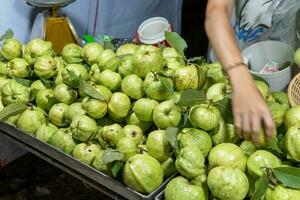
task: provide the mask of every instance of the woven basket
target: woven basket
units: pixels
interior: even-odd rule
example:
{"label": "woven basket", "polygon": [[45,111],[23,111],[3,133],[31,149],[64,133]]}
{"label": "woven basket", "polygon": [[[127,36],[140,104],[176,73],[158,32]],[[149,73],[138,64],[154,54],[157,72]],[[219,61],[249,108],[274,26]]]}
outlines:
{"label": "woven basket", "polygon": [[293,106],[300,105],[300,73],[298,73],[292,80],[289,85],[288,90],[288,96],[291,106]]}

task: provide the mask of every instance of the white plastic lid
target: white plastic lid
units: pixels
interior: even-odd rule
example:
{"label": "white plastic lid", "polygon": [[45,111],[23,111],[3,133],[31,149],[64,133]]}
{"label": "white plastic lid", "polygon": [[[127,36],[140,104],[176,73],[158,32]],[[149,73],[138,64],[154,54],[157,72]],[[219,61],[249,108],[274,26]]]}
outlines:
{"label": "white plastic lid", "polygon": [[165,31],[168,31],[169,29],[169,24],[168,20],[162,17],[154,17],[145,21],[139,26],[138,31],[139,39],[142,43],[147,44],[156,44],[165,40]]}

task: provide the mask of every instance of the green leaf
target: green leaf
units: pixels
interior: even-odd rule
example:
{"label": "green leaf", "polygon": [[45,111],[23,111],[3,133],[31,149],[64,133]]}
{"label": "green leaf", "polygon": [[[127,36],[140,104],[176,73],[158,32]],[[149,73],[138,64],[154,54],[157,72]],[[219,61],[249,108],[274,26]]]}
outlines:
{"label": "green leaf", "polygon": [[158,43],[158,46],[161,50],[162,51],[167,47],[163,44],[162,43]]}
{"label": "green leaf", "polygon": [[265,82],[269,87],[269,83],[263,78],[254,74],[252,74],[253,79],[255,80]]}
{"label": "green leaf", "polygon": [[188,60],[188,62],[195,63],[198,65],[201,65],[206,64],[206,59],[202,56],[198,57],[196,57],[190,58]]}
{"label": "green leaf", "polygon": [[104,44],[104,49],[109,49],[113,51],[114,51],[114,45],[109,41],[105,41]]}
{"label": "green leaf", "polygon": [[264,174],[260,179],[256,181],[255,186],[255,192],[252,198],[250,199],[253,200],[262,200],[263,197],[267,189],[268,189],[269,183],[267,176]]}
{"label": "green leaf", "polygon": [[0,119],[1,121],[5,121],[6,120],[12,116],[13,116],[23,113],[27,108],[26,104],[16,103],[18,104],[11,104],[5,107],[4,108],[0,113]]}
{"label": "green leaf", "polygon": [[81,85],[81,89],[82,89],[84,93],[93,98],[99,100],[103,101],[107,101],[107,99],[98,91],[88,83],[86,81],[82,81]]}
{"label": "green leaf", "polygon": [[177,103],[178,106],[193,106],[198,104],[205,103],[206,101],[206,96],[204,92],[199,90],[192,90],[190,89],[183,92],[180,99]]}
{"label": "green leaf", "polygon": [[168,127],[166,130],[166,138],[167,140],[174,149],[177,150],[179,149],[179,146],[177,136],[179,132],[179,129],[175,127]]}
{"label": "green leaf", "polygon": [[124,159],[124,155],[121,153],[115,150],[109,149],[105,150],[104,150],[103,154],[102,159],[105,164],[107,164],[111,163],[115,161],[122,161]]}
{"label": "green leaf", "polygon": [[160,76],[158,76],[158,78],[161,82],[165,90],[170,94],[171,94],[174,92],[173,83],[172,85],[172,80],[171,80],[168,78]]}
{"label": "green leaf", "polygon": [[273,151],[278,154],[283,154],[283,153],[278,144],[276,140],[274,139],[272,140],[270,140],[272,141],[268,144],[267,149],[269,149]]}
{"label": "green leaf", "polygon": [[36,89],[32,89],[30,92],[30,102],[34,101],[38,92],[38,90]]}
{"label": "green leaf", "polygon": [[118,174],[124,166],[124,162],[122,161],[117,161],[115,162],[114,162],[111,168],[111,172],[113,176],[114,177],[116,178]]}
{"label": "green leaf", "polygon": [[162,72],[158,72],[155,74],[161,77],[172,78],[176,77],[176,75],[174,74],[169,74]]}
{"label": "green leaf", "polygon": [[67,69],[67,71],[69,75],[70,79],[69,78],[70,83],[69,81],[69,86],[73,88],[79,88],[80,86],[80,78],[72,71]]}
{"label": "green leaf", "polygon": [[283,135],[284,136],[287,130],[286,129],[284,123],[283,123],[278,127],[277,128],[277,135]]}
{"label": "green leaf", "polygon": [[281,64],[278,66],[278,70],[280,71],[286,68],[291,66],[293,64],[289,61],[285,62]]}
{"label": "green leaf", "polygon": [[180,123],[179,126],[181,128],[187,127],[186,126],[188,122],[188,118],[189,116],[187,112],[183,112],[182,114],[182,118]]}
{"label": "green leaf", "polygon": [[54,97],[49,97],[48,99],[48,103],[49,105],[53,105],[59,101]]}
{"label": "green leaf", "polygon": [[40,78],[41,82],[42,81],[46,88],[52,88],[54,83],[52,80],[49,80],[44,78]]}
{"label": "green leaf", "polygon": [[284,185],[287,187],[295,189],[300,189],[300,168],[292,167],[280,167],[273,169],[274,174],[277,179]]}
{"label": "green leaf", "polygon": [[[90,71],[91,67],[91,66],[86,63],[84,63],[81,65],[85,67],[84,68],[88,71]],[[96,65],[97,65],[97,64],[96,63]]]}
{"label": "green leaf", "polygon": [[32,82],[31,80],[25,79],[14,77],[11,78],[13,79],[20,84],[21,84],[27,87],[31,87],[30,86]]}
{"label": "green leaf", "polygon": [[179,55],[180,54],[183,58],[184,56],[184,52],[187,47],[187,43],[185,41],[178,33],[174,32],[165,32],[165,37],[168,43],[171,47],[175,48]]}
{"label": "green leaf", "polygon": [[9,29],[0,37],[0,41],[4,41],[3,40],[12,38],[14,34],[12,30],[13,29]]}
{"label": "green leaf", "polygon": [[230,96],[226,96],[221,100],[213,103],[219,110],[223,119],[228,123],[233,123],[232,105],[231,97]]}

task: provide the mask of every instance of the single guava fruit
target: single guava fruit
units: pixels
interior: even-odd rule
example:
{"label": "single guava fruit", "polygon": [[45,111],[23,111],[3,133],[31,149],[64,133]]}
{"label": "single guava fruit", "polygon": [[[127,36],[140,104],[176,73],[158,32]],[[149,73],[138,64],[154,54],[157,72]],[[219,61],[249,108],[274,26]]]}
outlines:
{"label": "single guava fruit", "polygon": [[300,124],[300,105],[293,107],[288,110],[286,114],[284,119],[284,123],[286,128],[287,129],[292,126],[298,124]]}
{"label": "single guava fruit", "polygon": [[248,192],[249,188],[249,184],[248,179],[244,172],[238,168],[234,168],[226,166],[219,166],[214,168],[208,173],[207,182],[208,186],[213,195],[223,200],[243,200],[246,196]]}
{"label": "single guava fruit", "polygon": [[281,164],[281,160],[271,153],[265,150],[257,150],[257,151],[250,155],[250,156],[247,161],[247,170],[250,175],[256,180],[263,175],[265,166],[266,167],[271,168],[279,167]]}
{"label": "single guava fruit", "polygon": [[123,173],[123,179],[124,183],[134,190],[138,192],[140,192],[148,194],[155,190],[156,189],[162,184],[163,180],[163,170],[159,162],[154,158],[148,155],[142,154],[137,154],[128,159],[125,165]]}
{"label": "single guava fruit", "polygon": [[285,149],[287,150],[288,155],[292,157],[294,159],[298,161],[300,161],[300,147],[299,149],[300,141],[300,123],[299,125],[295,125],[289,128],[286,133],[284,140],[285,145]]}
{"label": "single guava fruit", "polygon": [[210,152],[208,159],[210,168],[213,168],[217,166],[228,166],[241,169],[243,171],[245,171],[247,162],[247,158],[240,147],[234,144],[230,143],[223,143],[216,145]]}
{"label": "single guava fruit", "polygon": [[211,105],[205,104],[200,104],[202,105],[197,105],[193,106],[190,110],[189,117],[189,119],[191,123],[194,127],[200,128],[206,131],[209,131],[213,129],[218,126],[221,115],[219,110],[215,107]]}
{"label": "single guava fruit", "polygon": [[192,179],[205,173],[204,166],[205,168],[205,159],[202,153],[197,147],[193,146],[188,146],[181,149],[175,163],[177,171],[182,175],[188,179]]}
{"label": "single guava fruit", "polygon": [[166,135],[166,131],[162,130],[156,130],[149,133],[146,143],[149,155],[153,157],[159,161],[160,162],[162,162],[168,159],[171,155],[173,151],[173,150],[170,144],[167,140]]}
{"label": "single guava fruit", "polygon": [[212,141],[208,133],[202,130],[194,128],[184,128],[180,133],[178,136],[179,144],[181,148],[183,148],[189,146],[194,146],[198,148],[202,153],[204,157],[207,157],[212,148]]}
{"label": "single guava fruit", "polygon": [[183,177],[179,176],[171,180],[166,186],[164,194],[165,200],[206,200],[205,192],[201,186],[197,185],[190,184],[188,180]]}

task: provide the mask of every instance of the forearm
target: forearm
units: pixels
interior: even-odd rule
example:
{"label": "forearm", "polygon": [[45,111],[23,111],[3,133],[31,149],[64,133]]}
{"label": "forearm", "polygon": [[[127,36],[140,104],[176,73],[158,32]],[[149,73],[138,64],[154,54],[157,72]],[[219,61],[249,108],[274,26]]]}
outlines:
{"label": "forearm", "polygon": [[[211,3],[209,2],[206,13],[205,27],[207,34],[212,46],[216,53],[219,61],[220,61],[224,69],[228,74],[234,86],[236,81],[238,83],[242,81],[252,82],[250,74],[244,66],[240,66],[239,68],[228,70],[231,66],[244,62],[240,52],[240,50],[237,43],[230,20],[230,14],[232,10],[232,5],[225,6],[223,5],[214,5],[217,3]],[[231,3],[235,3],[232,0]]]}

